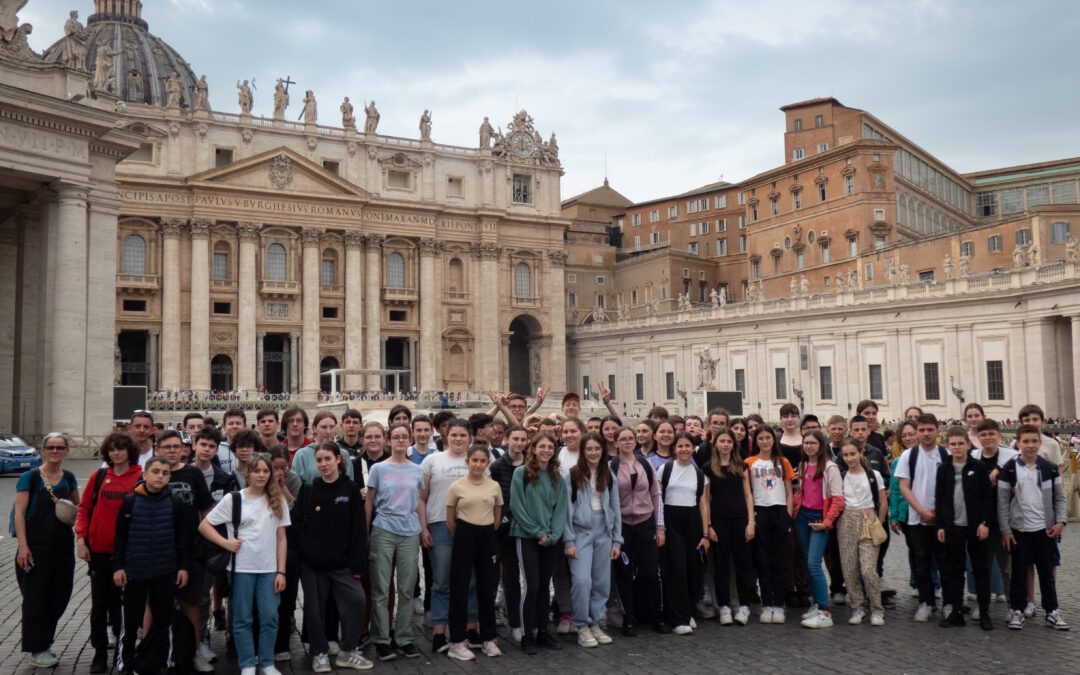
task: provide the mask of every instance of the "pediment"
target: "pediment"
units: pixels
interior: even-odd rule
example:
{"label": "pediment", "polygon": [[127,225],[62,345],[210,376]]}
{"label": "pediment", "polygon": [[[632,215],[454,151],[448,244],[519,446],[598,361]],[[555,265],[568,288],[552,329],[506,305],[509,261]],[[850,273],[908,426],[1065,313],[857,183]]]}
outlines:
{"label": "pediment", "polygon": [[191,176],[186,181],[192,185],[207,187],[222,187],[269,191],[278,194],[293,194],[313,196],[366,198],[370,195],[361,188],[286,147],[281,147]]}
{"label": "pediment", "polygon": [[414,158],[401,152],[397,152],[381,156],[377,162],[382,166],[389,169],[411,170],[420,168],[424,165]]}
{"label": "pediment", "polygon": [[140,121],[124,121],[117,124],[116,127],[122,129],[154,139],[160,139],[167,138],[169,134],[166,130],[162,129],[150,124]]}

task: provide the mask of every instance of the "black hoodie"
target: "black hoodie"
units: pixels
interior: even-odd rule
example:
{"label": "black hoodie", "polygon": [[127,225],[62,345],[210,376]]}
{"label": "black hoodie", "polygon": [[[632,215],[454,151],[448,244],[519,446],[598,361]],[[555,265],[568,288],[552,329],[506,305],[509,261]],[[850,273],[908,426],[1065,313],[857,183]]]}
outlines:
{"label": "black hoodie", "polygon": [[315,478],[311,484],[303,486],[292,514],[298,535],[297,545],[301,561],[310,568],[322,572],[349,569],[354,575],[367,573],[368,546],[366,517],[359,486],[342,473],[334,483],[327,483],[320,477]]}

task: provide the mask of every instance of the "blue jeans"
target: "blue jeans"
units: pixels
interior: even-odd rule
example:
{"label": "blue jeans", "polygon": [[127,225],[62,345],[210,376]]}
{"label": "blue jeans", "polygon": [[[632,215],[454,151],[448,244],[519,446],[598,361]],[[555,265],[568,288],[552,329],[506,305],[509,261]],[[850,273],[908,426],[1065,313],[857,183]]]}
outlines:
{"label": "blue jeans", "polygon": [[810,588],[814,603],[822,610],[829,610],[828,584],[822,564],[823,558],[829,539],[829,531],[816,531],[809,527],[811,523],[821,522],[823,517],[821,510],[808,509],[804,507],[800,509],[796,517],[795,528],[797,539],[806,561],[809,578]]}
{"label": "blue jeans", "polygon": [[610,558],[612,541],[606,525],[604,512],[593,512],[593,526],[587,530],[574,525],[575,543],[577,557],[569,560],[574,629],[596,625],[606,620],[606,604],[610,593],[612,564]]}
{"label": "blue jeans", "polygon": [[[231,599],[233,615],[233,634],[237,653],[238,665],[241,669],[258,666],[274,666],[274,646],[277,633],[279,596],[274,591],[275,573],[238,573],[234,577]],[[256,655],[252,629],[253,623],[253,609],[257,606],[259,616],[259,654]]]}
{"label": "blue jeans", "polygon": [[[449,610],[450,574],[452,555],[453,539],[445,522],[429,523],[428,529],[434,545],[430,552],[433,581],[432,585],[431,624],[435,626],[444,626],[448,624]],[[477,619],[477,611],[475,582],[470,579],[467,613],[469,623],[475,623]]]}

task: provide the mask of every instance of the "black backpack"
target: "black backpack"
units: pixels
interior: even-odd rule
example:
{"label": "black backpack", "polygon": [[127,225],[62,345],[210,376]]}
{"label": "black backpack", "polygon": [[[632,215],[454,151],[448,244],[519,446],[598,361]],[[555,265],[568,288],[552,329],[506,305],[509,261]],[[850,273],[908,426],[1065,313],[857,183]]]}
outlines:
{"label": "black backpack", "polygon": [[[908,467],[909,467],[910,480],[914,482],[916,465],[917,463],[919,454],[921,454],[921,448],[918,446],[909,449]],[[938,445],[937,448],[943,464],[950,462],[949,454],[942,446]]]}
{"label": "black backpack", "polygon": [[[204,539],[203,556],[203,564],[213,576],[217,576],[224,572],[231,564],[235,572],[235,554]],[[240,491],[233,491],[229,493],[231,500],[231,522],[233,526],[234,537],[238,536],[241,519],[241,513],[242,497]],[[227,539],[229,535],[226,523],[213,526],[222,537]]]}
{"label": "black backpack", "polygon": [[[651,491],[655,478],[653,469],[650,463],[645,459],[640,456],[637,456],[638,465],[642,465],[647,478],[650,491]],[[617,456],[610,460],[609,465],[612,474],[617,478],[620,465],[620,458]]]}
{"label": "black backpack", "polygon": [[[661,469],[661,501],[666,500],[666,491],[668,486],[675,462],[671,461],[664,465]],[[695,471],[697,483],[696,500],[700,501],[704,491],[705,478],[703,472],[697,465],[692,463],[691,465]]]}

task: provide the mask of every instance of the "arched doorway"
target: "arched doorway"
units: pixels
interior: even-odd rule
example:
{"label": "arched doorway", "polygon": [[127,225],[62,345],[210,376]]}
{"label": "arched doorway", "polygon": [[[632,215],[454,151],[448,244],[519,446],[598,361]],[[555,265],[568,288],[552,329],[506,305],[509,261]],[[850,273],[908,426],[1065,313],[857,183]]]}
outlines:
{"label": "arched doorway", "polygon": [[541,327],[536,319],[527,315],[519,315],[509,325],[510,333],[508,362],[510,391],[527,395],[541,385],[542,375],[540,348],[535,341],[540,335]]}
{"label": "arched doorway", "polygon": [[[331,356],[323,358],[320,363],[320,373],[326,373],[328,370],[340,368],[338,359]],[[331,375],[320,375],[320,389],[325,392],[330,392],[332,388]],[[341,384],[341,379],[339,376],[338,381],[339,388]]]}
{"label": "arched doorway", "polygon": [[211,362],[211,390],[228,392],[233,389],[233,364],[230,357],[222,354],[215,355]]}

